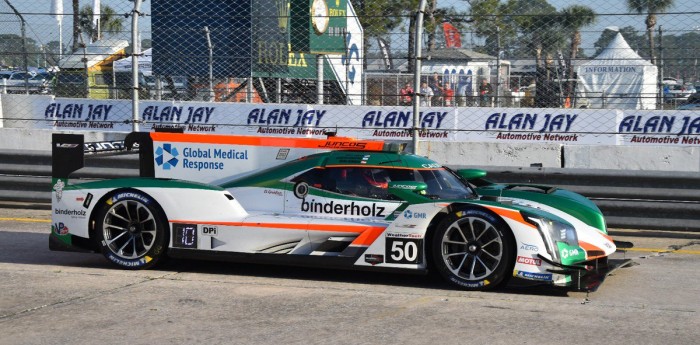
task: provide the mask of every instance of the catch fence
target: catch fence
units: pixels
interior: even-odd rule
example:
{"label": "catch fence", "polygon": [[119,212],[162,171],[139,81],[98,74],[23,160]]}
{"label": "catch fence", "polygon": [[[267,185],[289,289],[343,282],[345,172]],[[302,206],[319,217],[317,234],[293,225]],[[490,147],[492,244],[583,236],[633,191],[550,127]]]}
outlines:
{"label": "catch fence", "polygon": [[[47,1],[39,5],[28,1],[8,0],[0,2],[0,57],[3,91],[9,93],[30,93],[99,100],[131,99],[138,95],[138,101],[165,100],[175,102],[326,104],[357,112],[356,105],[411,106],[417,93],[424,99],[420,107],[555,108],[601,109],[600,117],[608,116],[607,109],[664,110],[675,114],[688,102],[699,81],[697,60],[700,43],[699,12],[693,1],[596,1],[516,0],[426,1],[422,34],[416,35],[417,14],[421,1],[285,0],[174,0],[128,1],[104,0]],[[39,122],[32,114],[13,114],[13,118]],[[125,114],[132,110],[128,101],[117,110]],[[137,58],[138,73],[133,74],[133,51]],[[340,120],[336,127],[353,126]],[[422,48],[416,51],[418,40]]]}

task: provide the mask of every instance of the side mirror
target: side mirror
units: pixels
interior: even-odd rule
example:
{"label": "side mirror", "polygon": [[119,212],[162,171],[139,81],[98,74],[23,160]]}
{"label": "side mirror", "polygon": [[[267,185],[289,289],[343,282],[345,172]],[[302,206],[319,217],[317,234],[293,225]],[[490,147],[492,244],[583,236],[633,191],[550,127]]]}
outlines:
{"label": "side mirror", "polygon": [[419,194],[427,189],[427,184],[423,182],[409,181],[393,181],[388,183],[388,192],[393,195],[402,200],[406,201],[410,203],[419,203],[428,201],[429,199]]}
{"label": "side mirror", "polygon": [[467,180],[479,179],[484,178],[487,174],[487,172],[483,170],[477,169],[461,169],[456,172],[463,178]]}
{"label": "side mirror", "polygon": [[485,179],[487,172],[483,170],[479,169],[461,169],[457,170],[457,174],[461,177],[468,181],[472,184],[478,187],[487,186],[493,183]]}

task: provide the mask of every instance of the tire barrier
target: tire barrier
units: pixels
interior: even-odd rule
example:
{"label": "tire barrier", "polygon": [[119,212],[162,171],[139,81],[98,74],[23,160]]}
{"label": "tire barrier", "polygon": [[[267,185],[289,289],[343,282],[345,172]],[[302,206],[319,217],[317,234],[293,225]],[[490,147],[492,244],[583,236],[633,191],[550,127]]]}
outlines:
{"label": "tire barrier", "polygon": [[[597,170],[530,167],[523,168],[511,167],[494,167],[452,166],[452,168],[481,168],[488,172],[487,178],[494,182],[511,183],[546,184],[570,190],[584,195],[594,201],[603,211],[609,227],[614,228],[700,232],[700,174],[688,172]],[[49,208],[51,197],[51,156],[49,152],[35,151],[4,150],[0,155],[0,202],[25,203]],[[84,168],[74,173],[74,177],[89,180],[139,176],[137,155],[131,154],[102,155],[96,156],[86,155]]]}

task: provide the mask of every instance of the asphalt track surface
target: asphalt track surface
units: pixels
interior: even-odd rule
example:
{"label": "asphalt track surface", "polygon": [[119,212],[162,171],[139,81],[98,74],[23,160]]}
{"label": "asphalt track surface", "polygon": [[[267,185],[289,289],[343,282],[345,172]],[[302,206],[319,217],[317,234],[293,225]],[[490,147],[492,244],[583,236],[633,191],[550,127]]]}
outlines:
{"label": "asphalt track surface", "polygon": [[648,232],[614,231],[615,239],[634,242],[635,249],[614,254],[614,258],[633,258],[636,265],[615,271],[595,293],[566,292],[546,287],[525,287],[514,284],[498,292],[467,292],[456,290],[431,277],[274,266],[172,260],[154,270],[128,271],[114,268],[100,255],[48,251],[49,212],[0,208],[0,344],[395,344],[665,344],[698,344],[700,340],[700,234],[657,233],[650,238]]}

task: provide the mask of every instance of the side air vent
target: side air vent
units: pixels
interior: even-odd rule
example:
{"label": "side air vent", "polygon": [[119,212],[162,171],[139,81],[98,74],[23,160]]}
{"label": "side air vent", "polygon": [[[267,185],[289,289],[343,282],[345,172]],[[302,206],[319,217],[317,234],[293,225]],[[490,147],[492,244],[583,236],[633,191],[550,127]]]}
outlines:
{"label": "side air vent", "polygon": [[355,239],[355,237],[330,237],[322,243],[313,251],[312,255],[325,255],[329,253],[339,253],[346,249]]}
{"label": "side air vent", "polygon": [[277,244],[273,246],[265,248],[260,249],[257,251],[261,253],[272,254],[286,254],[292,251],[301,241],[302,240],[298,240],[296,241]]}

